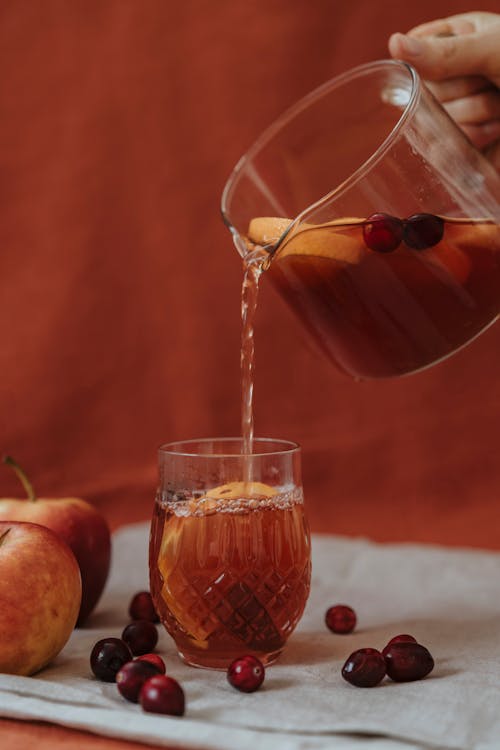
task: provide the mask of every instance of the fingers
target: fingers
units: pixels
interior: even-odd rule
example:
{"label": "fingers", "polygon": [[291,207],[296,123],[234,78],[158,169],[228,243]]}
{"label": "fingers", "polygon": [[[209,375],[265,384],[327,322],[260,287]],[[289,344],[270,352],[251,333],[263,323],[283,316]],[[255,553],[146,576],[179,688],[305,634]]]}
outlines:
{"label": "fingers", "polygon": [[451,79],[437,83],[427,83],[428,86],[439,100],[450,115],[464,131],[478,149],[484,149],[500,138],[500,91],[485,79],[481,77]]}
{"label": "fingers", "polygon": [[496,140],[498,141],[484,151],[485,156],[487,157],[496,169],[500,172],[500,140]]}
{"label": "fingers", "polygon": [[452,117],[460,124],[477,124],[492,121],[500,118],[500,95],[496,90],[489,91],[465,97],[448,102],[444,104],[445,108]]}
{"label": "fingers", "polygon": [[418,38],[397,33],[392,35],[389,41],[389,51],[393,57],[402,59],[414,64],[423,77],[432,81],[468,75],[482,75],[492,79],[500,75],[499,46],[499,33],[494,27],[491,31],[480,33],[473,32],[455,36],[423,36]]}
{"label": "fingers", "polygon": [[409,33],[412,36],[420,37],[423,36],[446,36],[463,34],[482,31],[494,24],[500,22],[500,15],[495,13],[475,11],[451,16],[444,19],[439,19],[425,23],[413,28]]}
{"label": "fingers", "polygon": [[427,86],[438,100],[444,103],[452,100],[459,99],[494,88],[488,80],[481,76],[469,76],[465,77],[452,78],[434,82],[427,82]]}
{"label": "fingers", "polygon": [[461,124],[461,128],[475,146],[486,154],[490,148],[500,139],[500,121],[497,120],[478,124]]}
{"label": "fingers", "polygon": [[483,151],[496,168],[500,170],[500,15],[486,12],[470,12],[428,22],[414,28],[406,35],[398,33],[392,35],[389,41],[389,50],[392,57],[404,60],[412,64],[426,81],[428,87],[477,148]]}
{"label": "fingers", "polygon": [[460,15],[444,19],[440,19],[422,24],[414,28],[409,32],[411,36],[419,37],[430,36],[450,36],[460,34],[469,33],[476,30],[476,26],[472,20]]}

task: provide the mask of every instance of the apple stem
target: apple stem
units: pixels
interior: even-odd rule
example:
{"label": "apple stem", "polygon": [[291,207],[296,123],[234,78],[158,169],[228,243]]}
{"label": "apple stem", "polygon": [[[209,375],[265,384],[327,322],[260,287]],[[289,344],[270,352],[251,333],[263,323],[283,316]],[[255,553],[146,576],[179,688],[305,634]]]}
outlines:
{"label": "apple stem", "polygon": [[5,538],[10,531],[11,531],[11,527],[9,527],[0,537],[0,548],[4,542]]}
{"label": "apple stem", "polygon": [[2,460],[4,464],[9,465],[14,471],[24,488],[30,501],[34,502],[37,500],[32,483],[29,480],[26,474],[12,457],[5,455]]}

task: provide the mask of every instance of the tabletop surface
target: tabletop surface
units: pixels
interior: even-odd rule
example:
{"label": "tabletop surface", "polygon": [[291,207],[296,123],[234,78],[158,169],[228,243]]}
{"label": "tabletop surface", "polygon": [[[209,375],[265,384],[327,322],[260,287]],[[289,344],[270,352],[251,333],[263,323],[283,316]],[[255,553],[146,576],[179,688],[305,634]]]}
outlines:
{"label": "tabletop surface", "polygon": [[[413,544],[378,544],[365,539],[322,534],[312,536],[312,584],[305,612],[276,664],[267,669],[263,687],[253,694],[241,694],[228,684],[224,673],[195,669],[180,661],[173,641],[161,627],[157,649],[165,661],[168,674],[179,681],[186,695],[186,713],[182,718],[151,715],[124,700],[114,685],[96,680],[89,669],[89,652],[100,638],[119,635],[125,622],[131,591],[142,590],[148,577],[148,522],[125,526],[114,535],[114,562],[102,603],[84,627],[75,631],[59,658],[33,678],[0,675],[0,712],[8,717],[48,720],[105,735],[166,746],[179,742],[190,748],[205,747],[214,750],[251,749],[257,742],[263,750],[300,750],[305,744],[313,750],[360,750],[364,736],[379,737],[381,748],[391,745],[396,750],[442,747],[451,750],[494,750],[500,731],[500,721],[496,709],[500,696],[496,669],[500,610],[496,595],[500,566],[500,555],[491,552]],[[341,667],[351,652],[363,647],[381,648],[397,633],[412,633],[434,655],[435,667],[425,680],[397,683],[387,677],[372,691],[349,686],[341,677]],[[357,613],[357,626],[350,635],[333,634],[324,624],[325,606],[335,601],[348,602]]]}

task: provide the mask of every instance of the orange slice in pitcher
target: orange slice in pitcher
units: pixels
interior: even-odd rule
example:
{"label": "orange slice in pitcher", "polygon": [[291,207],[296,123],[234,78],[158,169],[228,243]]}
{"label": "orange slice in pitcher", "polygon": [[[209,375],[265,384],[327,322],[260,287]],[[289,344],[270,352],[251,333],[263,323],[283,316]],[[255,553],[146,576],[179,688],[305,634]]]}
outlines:
{"label": "orange slice in pitcher", "polygon": [[443,268],[461,284],[465,282],[469,275],[472,267],[471,255],[487,252],[496,252],[500,250],[500,226],[485,220],[461,220],[445,218],[445,231],[443,239],[434,249],[428,251],[431,262]]}
{"label": "orange slice in pitcher", "polygon": [[428,261],[429,264],[445,272],[460,284],[463,284],[469,276],[472,264],[470,259],[466,252],[456,245],[443,240],[437,245],[429,250],[420,251],[420,257]]}
{"label": "orange slice in pitcher", "polygon": [[[363,219],[352,217],[347,217],[321,225],[316,225],[305,223],[299,224],[285,240],[277,255],[280,260],[288,256],[311,256],[335,260],[353,264],[359,263],[366,251],[361,234],[355,238],[352,233],[352,227],[362,223]],[[269,217],[253,218],[249,226],[248,235],[249,239],[256,244],[263,245],[276,243],[293,221],[288,219]]]}
{"label": "orange slice in pitcher", "polygon": [[446,224],[445,232],[454,245],[467,251],[496,251],[500,250],[500,226],[492,222],[481,220],[474,221],[468,220],[463,221],[445,218]]}
{"label": "orange slice in pitcher", "polygon": [[292,223],[290,219],[274,217],[258,217],[251,220],[248,231],[248,238],[254,243],[263,246],[276,243]]}

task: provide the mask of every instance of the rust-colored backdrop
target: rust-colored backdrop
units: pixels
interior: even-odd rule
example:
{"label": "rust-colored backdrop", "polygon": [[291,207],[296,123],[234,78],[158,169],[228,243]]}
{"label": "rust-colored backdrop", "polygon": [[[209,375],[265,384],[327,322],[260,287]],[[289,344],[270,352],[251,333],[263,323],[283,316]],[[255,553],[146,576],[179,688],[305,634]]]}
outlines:
{"label": "rust-colored backdrop", "polygon": [[[219,215],[220,192],[235,161],[270,121],[301,95],[350,66],[385,56],[387,35],[426,19],[468,8],[464,0],[414,3],[328,0],[47,0],[3,3],[0,12],[0,62],[2,73],[0,244],[0,380],[1,450],[11,452],[30,472],[40,493],[83,495],[103,510],[114,525],[150,516],[156,477],[156,448],[162,441],[239,432],[239,304],[241,265]],[[255,409],[257,434],[294,438],[303,445],[305,486],[313,529],[367,535],[379,539],[410,539],[500,547],[500,462],[496,459],[500,394],[500,328],[494,328],[456,358],[426,373],[396,382],[355,384],[342,376],[308,346],[299,325],[264,280],[256,334],[257,362]],[[0,471],[1,494],[19,493],[14,479]],[[498,9],[498,2],[489,1],[482,8]]]}
{"label": "rust-colored backdrop", "polygon": [[[0,268],[0,449],[12,453],[29,469],[40,493],[82,495],[100,507],[114,526],[150,516],[156,477],[156,448],[162,441],[239,432],[239,323],[240,262],[218,215],[221,189],[235,161],[267,124],[293,101],[333,75],[354,65],[385,56],[388,35],[434,17],[472,9],[465,0],[376,0],[22,0],[5,0],[0,7],[1,133]],[[432,371],[400,381],[357,384],[345,378],[309,349],[296,321],[264,281],[257,328],[256,426],[259,434],[294,438],[303,444],[305,485],[313,530],[366,535],[380,540],[399,539],[500,547],[500,463],[497,456],[500,397],[500,326],[494,327],[467,350]],[[39,750],[53,747],[118,750],[122,743],[55,728],[2,721],[2,747],[6,750],[36,742]],[[20,492],[7,470],[0,472],[1,495]],[[482,10],[498,10],[498,0],[482,0]]]}

